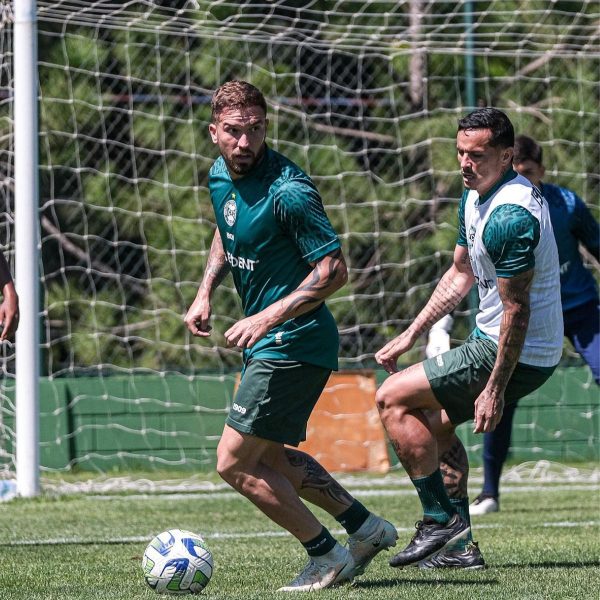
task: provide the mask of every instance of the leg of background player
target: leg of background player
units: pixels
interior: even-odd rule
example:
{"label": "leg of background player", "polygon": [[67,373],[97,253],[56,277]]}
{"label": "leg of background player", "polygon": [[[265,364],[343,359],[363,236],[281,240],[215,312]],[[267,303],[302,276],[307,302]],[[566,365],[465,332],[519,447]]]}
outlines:
{"label": "leg of background player", "polygon": [[596,301],[594,301],[564,312],[564,320],[565,334],[571,342],[576,350],[582,357],[589,366],[595,381],[600,385],[600,307]]}
{"label": "leg of background player", "polygon": [[484,434],[483,464],[484,470],[484,480],[482,492],[475,500],[470,508],[471,515],[478,515],[499,511],[499,485],[501,473],[509,450],[512,431],[512,425],[517,403],[506,405],[502,417],[495,430]]}

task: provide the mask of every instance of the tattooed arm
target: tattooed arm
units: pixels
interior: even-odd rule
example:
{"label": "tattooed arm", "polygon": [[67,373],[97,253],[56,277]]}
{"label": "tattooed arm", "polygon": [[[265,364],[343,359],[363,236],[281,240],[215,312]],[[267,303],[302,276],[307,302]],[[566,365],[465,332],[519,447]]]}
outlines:
{"label": "tattooed arm", "polygon": [[345,284],[348,278],[346,264],[341,250],[337,249],[311,264],[313,269],[294,291],[257,314],[251,316],[239,321],[224,334],[229,344],[241,348],[249,348],[266,335],[274,326],[312,310]]}
{"label": "tattooed arm", "polygon": [[377,362],[383,366],[389,373],[397,372],[396,362],[399,356],[409,350],[420,336],[442,317],[452,312],[469,291],[474,283],[474,277],[471,267],[467,247],[456,245],[453,263],[449,270],[444,274],[426,305],[407,329],[377,352],[375,356]]}
{"label": "tattooed arm", "polygon": [[195,299],[188,311],[184,319],[185,324],[191,333],[196,336],[203,337],[210,335],[211,328],[209,322],[211,311],[210,301],[213,292],[229,272],[229,267],[218,228],[213,238],[204,275],[200,285]]}
{"label": "tattooed arm", "polygon": [[483,391],[475,402],[475,433],[493,431],[502,417],[504,405],[504,393],[510,378],[516,366],[523,347],[529,322],[530,310],[530,297],[529,293],[533,279],[534,271],[532,269],[511,278],[497,278],[498,290],[503,306],[503,313],[500,327],[497,358],[488,382]]}

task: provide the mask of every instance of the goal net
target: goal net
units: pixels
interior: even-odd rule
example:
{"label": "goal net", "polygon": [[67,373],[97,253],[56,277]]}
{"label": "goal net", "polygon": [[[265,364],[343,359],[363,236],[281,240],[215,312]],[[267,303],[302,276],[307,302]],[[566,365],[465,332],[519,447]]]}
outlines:
{"label": "goal net", "polygon": [[[250,1],[199,0],[186,2],[42,0],[38,2],[39,81],[41,336],[43,375],[41,418],[42,464],[47,469],[188,466],[209,465],[240,363],[239,352],[225,348],[223,334],[242,314],[231,279],[224,281],[214,297],[213,333],[207,341],[190,337],[182,322],[202,275],[215,225],[207,188],[207,173],[217,154],[207,134],[212,90],[233,77],[250,81],[264,91],[270,105],[268,143],[303,167],[319,187],[328,215],[342,240],[351,281],[328,302],[339,324],[341,368],[373,367],[373,353],[413,319],[450,263],[456,236],[456,203],[462,192],[455,153],[456,121],[475,105],[493,105],[508,113],[517,131],[529,134],[543,145],[548,179],[577,191],[598,216],[599,168],[598,86],[600,59],[598,2],[532,0],[460,2],[442,0]],[[9,1],[2,4],[0,36],[0,87],[2,242],[5,255],[13,261],[13,19]],[[0,397],[0,464],[8,473],[14,469],[14,350],[4,343],[2,393]],[[592,422],[597,419],[588,377],[574,380]],[[471,323],[467,303],[458,308],[453,339],[465,339]],[[422,358],[425,339],[406,360]],[[596,434],[584,433],[584,445],[598,443]]]}

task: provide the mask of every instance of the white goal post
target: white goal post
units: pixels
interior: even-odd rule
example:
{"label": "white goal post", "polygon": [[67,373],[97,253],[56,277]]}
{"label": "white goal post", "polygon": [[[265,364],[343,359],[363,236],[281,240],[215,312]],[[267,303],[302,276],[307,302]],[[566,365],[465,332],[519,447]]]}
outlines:
{"label": "white goal post", "polygon": [[16,334],[16,456],[17,491],[20,496],[29,497],[39,494],[39,329],[39,207],[38,184],[38,124],[37,21],[35,0],[14,0],[14,91],[15,237],[15,282],[21,308],[20,324]]}

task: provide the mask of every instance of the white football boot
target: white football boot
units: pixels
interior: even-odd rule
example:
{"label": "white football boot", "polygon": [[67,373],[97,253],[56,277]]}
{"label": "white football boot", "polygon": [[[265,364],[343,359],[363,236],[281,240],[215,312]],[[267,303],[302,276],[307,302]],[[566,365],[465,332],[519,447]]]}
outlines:
{"label": "white football boot", "polygon": [[396,542],[398,538],[398,534],[394,525],[382,518],[371,513],[361,527],[353,534],[348,537],[348,547],[355,564],[354,576],[362,575],[365,570],[375,556],[380,552],[396,546]]}
{"label": "white football boot", "polygon": [[322,556],[310,557],[309,561],[301,573],[291,582],[286,586],[279,588],[278,592],[310,592],[351,582],[354,576],[355,565],[350,551],[346,548],[337,543],[331,551]]}

